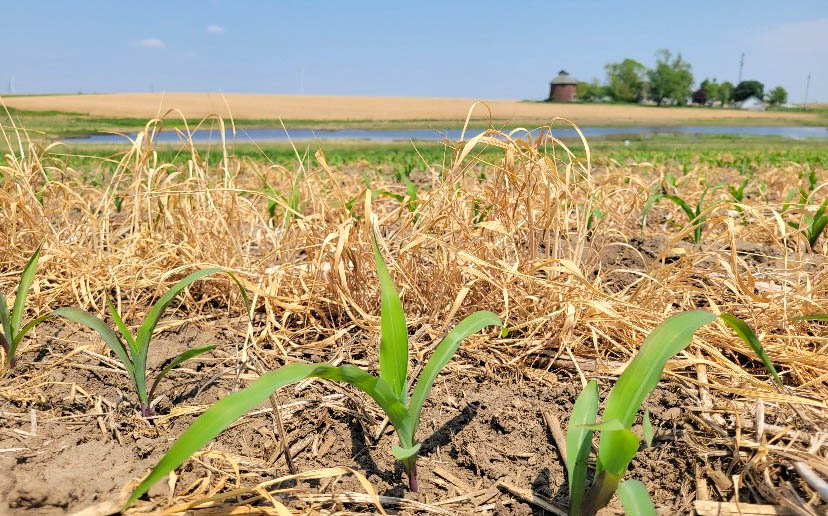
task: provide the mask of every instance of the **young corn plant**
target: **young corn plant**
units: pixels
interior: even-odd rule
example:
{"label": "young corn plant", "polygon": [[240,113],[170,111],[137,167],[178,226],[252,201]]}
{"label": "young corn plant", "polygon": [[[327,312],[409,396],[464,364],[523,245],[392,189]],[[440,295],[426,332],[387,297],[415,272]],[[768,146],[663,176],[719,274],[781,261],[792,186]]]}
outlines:
{"label": "young corn plant", "polygon": [[[807,240],[812,251],[817,241],[828,225],[828,198],[826,198],[812,216],[806,213],[802,217],[801,222],[786,221],[787,225],[794,229],[799,231]],[[796,193],[795,191],[789,192],[780,214],[785,214],[791,206],[795,206],[800,210],[805,211],[808,204],[808,193],[803,190],[799,190],[800,202],[796,203],[791,202]]]}
{"label": "young corn plant", "polygon": [[239,287],[249,312],[249,303],[245,290],[233,274],[218,268],[209,268],[192,273],[171,287],[152,307],[135,335],[132,334],[110,300],[106,299],[108,311],[121,335],[116,334],[103,320],[83,310],[71,307],[61,308],[51,312],[51,316],[61,317],[86,326],[98,333],[107,345],[115,354],[127,371],[136,391],[141,412],[145,418],[153,415],[156,388],[161,380],[172,370],[188,360],[213,349],[215,345],[186,350],[177,356],[157,374],[149,389],[147,389],[147,361],[152,335],[164,311],[179,293],[197,280],[205,276],[220,272],[227,273]]}
{"label": "young corn plant", "polygon": [[811,249],[813,250],[818,239],[828,225],[828,199],[827,197],[813,215],[803,215],[803,222],[801,231],[808,241]]}
{"label": "young corn plant", "polygon": [[744,195],[745,189],[749,182],[749,179],[745,179],[738,187],[730,185],[728,187],[731,199],[735,204],[735,208],[741,217],[744,224],[747,225],[748,221],[744,212],[741,206],[744,200]]}
{"label": "young corn plant", "polygon": [[0,295],[0,324],[3,328],[0,332],[0,345],[3,349],[5,355],[3,364],[0,370],[0,378],[16,366],[16,351],[23,338],[33,327],[49,317],[49,314],[33,319],[21,327],[26,297],[35,275],[42,246],[42,243],[32,255],[23,270],[19,284],[16,292],[12,310],[9,310],[4,293]]}
{"label": "young corn plant", "polygon": [[[630,430],[644,400],[657,385],[667,361],[688,346],[695,331],[716,319],[715,315],[703,310],[695,310],[670,317],[649,334],[638,353],[623,372],[608,396],[601,423],[596,424],[599,401],[598,382],[592,379],[576,400],[568,424],[566,437],[567,473],[570,496],[570,516],[593,516],[609,502],[616,489],[628,514],[655,514],[645,488],[634,481],[620,481],[639,447],[638,437]],[[718,316],[739,335],[759,357],[779,385],[781,381],[774,367],[753,331],[740,319],[728,313]],[[586,490],[587,466],[594,431],[601,432],[594,481],[590,488]],[[649,421],[649,414],[645,414],[644,421],[645,438],[650,444],[654,432]]]}
{"label": "young corn plant", "polygon": [[701,242],[703,230],[703,224],[707,217],[704,213],[703,205],[704,199],[709,189],[710,188],[706,188],[703,193],[694,210],[684,199],[675,195],[659,192],[652,194],[646,203],[643,209],[642,217],[645,217],[651,207],[663,199],[671,201],[680,207],[688,217],[690,225],[694,227],[692,235],[692,240],[695,245]]}
{"label": "young corn plant", "polygon": [[411,380],[408,376],[409,354],[407,325],[399,296],[375,241],[374,254],[381,290],[381,336],[379,354],[379,378],[352,365],[334,366],[325,363],[319,364],[292,363],[266,373],[251,385],[218,401],[191,424],[166,453],[150,473],[133,492],[127,502],[128,507],[156,482],[180,465],[241,416],[269,397],[276,390],[286,385],[311,377],[335,380],[351,384],[369,395],[384,411],[397,433],[400,445],[392,445],[392,453],[402,464],[409,481],[410,490],[416,492],[418,488],[416,461],[421,444],[415,439],[421,410],[439,372],[447,365],[465,338],[488,326],[502,326],[500,319],[492,312],[480,311],[468,316],[445,335],[424,367],[409,398],[408,389]]}

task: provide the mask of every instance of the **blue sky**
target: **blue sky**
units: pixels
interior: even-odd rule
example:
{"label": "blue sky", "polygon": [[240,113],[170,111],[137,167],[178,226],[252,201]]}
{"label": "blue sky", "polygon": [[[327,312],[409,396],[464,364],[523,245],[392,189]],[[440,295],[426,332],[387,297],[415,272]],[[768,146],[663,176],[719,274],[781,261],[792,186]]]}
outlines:
{"label": "blue sky", "polygon": [[213,91],[297,94],[400,95],[490,98],[543,98],[548,92],[548,82],[563,67],[578,79],[604,78],[604,64],[630,56],[651,67],[656,49],[668,48],[691,61],[697,85],[705,76],[736,82],[740,53],[745,52],[744,78],[756,78],[770,87],[782,84],[796,103],[804,99],[806,76],[811,72],[810,100],[828,100],[828,4],[825,0],[789,2],[752,1],[630,2],[569,1],[565,2],[393,2],[302,2],[140,1],[38,1],[0,0],[0,93],[6,93],[12,77],[16,93],[154,91]]}

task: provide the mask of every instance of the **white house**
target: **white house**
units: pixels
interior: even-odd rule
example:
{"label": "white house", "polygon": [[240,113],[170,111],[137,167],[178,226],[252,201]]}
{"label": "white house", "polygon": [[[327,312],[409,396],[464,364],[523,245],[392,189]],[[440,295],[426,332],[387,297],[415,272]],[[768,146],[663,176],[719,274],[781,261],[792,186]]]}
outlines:
{"label": "white house", "polygon": [[765,102],[761,99],[755,96],[752,96],[737,104],[737,108],[758,111],[765,111]]}

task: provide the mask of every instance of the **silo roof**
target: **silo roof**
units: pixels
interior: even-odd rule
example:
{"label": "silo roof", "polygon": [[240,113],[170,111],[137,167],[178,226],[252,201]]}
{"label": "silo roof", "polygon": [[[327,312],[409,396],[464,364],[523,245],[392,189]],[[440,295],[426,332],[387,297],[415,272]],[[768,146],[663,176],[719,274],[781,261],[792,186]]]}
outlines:
{"label": "silo roof", "polygon": [[558,84],[577,84],[577,80],[570,76],[565,70],[561,70],[556,78],[551,81],[551,84],[555,85]]}

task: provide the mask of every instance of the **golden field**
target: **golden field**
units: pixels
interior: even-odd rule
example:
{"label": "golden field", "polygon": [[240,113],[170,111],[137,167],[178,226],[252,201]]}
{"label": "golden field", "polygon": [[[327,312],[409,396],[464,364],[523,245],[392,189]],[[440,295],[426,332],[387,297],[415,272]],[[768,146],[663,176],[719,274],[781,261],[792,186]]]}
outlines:
{"label": "golden field", "polygon": [[[170,93],[125,93],[7,97],[3,99],[7,106],[23,110],[72,112],[104,117],[155,117],[172,108],[178,109],[188,117],[201,117],[217,114],[244,119],[411,121],[456,121],[465,119],[475,99],[453,98],[271,95],[267,94]],[[818,115],[809,113],[751,112],[723,109],[662,107],[627,105],[541,103],[510,100],[488,100],[474,109],[473,119],[492,119],[504,121],[548,121],[555,117],[563,117],[584,125],[608,124],[615,125],[640,124],[649,125],[698,124],[808,124],[818,121]]]}

